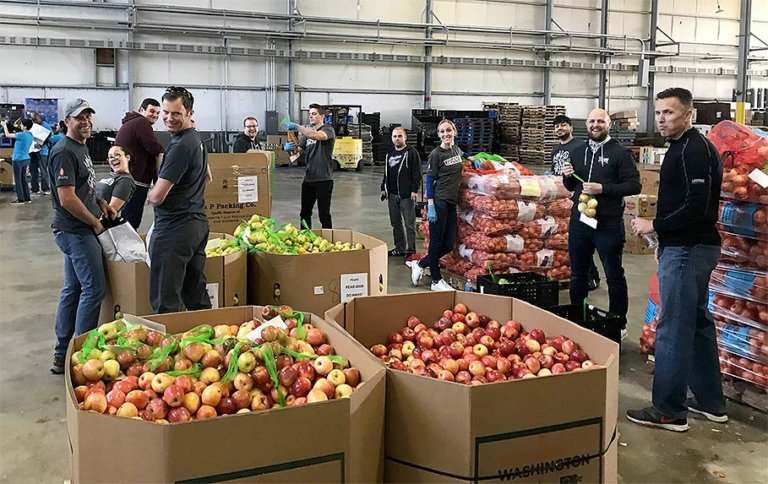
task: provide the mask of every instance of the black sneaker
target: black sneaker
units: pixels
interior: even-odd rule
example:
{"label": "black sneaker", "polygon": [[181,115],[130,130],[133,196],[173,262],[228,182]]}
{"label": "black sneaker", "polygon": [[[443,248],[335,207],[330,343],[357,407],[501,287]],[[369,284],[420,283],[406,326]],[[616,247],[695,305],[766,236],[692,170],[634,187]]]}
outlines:
{"label": "black sneaker", "polygon": [[626,416],[628,420],[634,423],[646,426],[660,428],[667,430],[678,432],[686,432],[689,428],[687,419],[671,419],[663,416],[653,407],[648,407],[640,410],[628,410]]}
{"label": "black sneaker", "polygon": [[65,357],[60,357],[56,356],[54,358],[52,367],[50,369],[51,373],[58,375],[65,373]]}
{"label": "black sneaker", "polygon": [[709,420],[716,423],[724,423],[728,422],[728,418],[727,414],[723,413],[711,413],[699,408],[694,398],[689,398],[686,402],[687,407],[690,412],[701,415],[705,417]]}
{"label": "black sneaker", "polygon": [[25,204],[25,202],[21,200],[17,200],[10,202],[10,205],[17,206],[19,206]]}
{"label": "black sneaker", "polygon": [[590,277],[588,280],[588,291],[592,291],[600,287],[600,279],[598,278],[594,278]]}
{"label": "black sneaker", "polygon": [[388,251],[388,256],[393,257],[400,257],[405,256],[405,253],[400,250],[396,248],[394,248]]}

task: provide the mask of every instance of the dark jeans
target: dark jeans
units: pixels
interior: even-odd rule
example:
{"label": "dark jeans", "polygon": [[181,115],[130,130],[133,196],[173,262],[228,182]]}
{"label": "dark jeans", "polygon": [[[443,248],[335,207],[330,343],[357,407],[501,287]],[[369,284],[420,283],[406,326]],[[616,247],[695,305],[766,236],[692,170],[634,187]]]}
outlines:
{"label": "dark jeans", "polygon": [[415,223],[415,201],[409,197],[403,198],[394,194],[388,194],[388,203],[390,222],[392,226],[395,249],[401,252],[415,252],[415,240],[416,236]]}
{"label": "dark jeans", "polygon": [[61,291],[55,322],[55,331],[57,339],[54,353],[55,357],[64,357],[71,338],[89,331],[97,327],[101,303],[105,296],[106,283],[102,257],[102,248],[94,234],[84,235],[56,230],[53,238],[64,256],[64,285]]}
{"label": "dark jeans", "polygon": [[30,159],[26,159],[24,160],[12,161],[12,166],[14,178],[14,187],[18,202],[19,201],[31,201],[29,184],[27,180],[27,168],[29,167]]}
{"label": "dark jeans", "polygon": [[42,191],[49,191],[50,189],[43,159],[39,152],[30,152],[30,162],[29,166],[31,177],[31,188],[32,192],[39,192],[42,186]]}
{"label": "dark jeans", "polygon": [[301,200],[300,221],[305,221],[308,227],[312,228],[312,213],[315,202],[317,202],[319,219],[323,229],[332,229],[332,219],[330,211],[332,194],[334,183],[331,179],[327,181],[313,182],[303,182],[301,189]]}
{"label": "dark jeans", "polygon": [[200,220],[190,220],[172,227],[155,227],[150,238],[149,253],[151,261],[150,274],[150,302],[155,313],[180,312],[182,303],[189,310],[211,309],[211,302],[206,290],[207,281],[204,270],[206,260],[205,251],[209,233],[208,222]]}
{"label": "dark jeans", "polygon": [[653,384],[653,406],[664,416],[675,419],[687,417],[686,397],[688,387],[694,395],[698,408],[716,414],[725,413],[726,404],[723,395],[715,326],[708,308],[708,286],[711,274],[720,256],[720,246],[697,245],[690,247],[663,247],[659,249],[659,263],[658,272],[661,302],[661,313],[656,329],[655,364]]}
{"label": "dark jeans", "polygon": [[596,249],[604,269],[608,288],[610,312],[625,319],[628,309],[628,293],[627,284],[622,263],[622,253],[625,240],[624,222],[622,218],[611,220],[600,221],[597,229],[593,229],[576,219],[571,220],[569,228],[569,254],[571,269],[571,279],[570,296],[571,304],[582,304],[588,293],[588,283],[590,266]]}
{"label": "dark jeans", "polygon": [[453,250],[456,242],[457,234],[457,220],[456,205],[439,199],[435,199],[434,204],[437,217],[437,221],[433,223],[429,222],[429,247],[427,256],[421,259],[418,263],[420,267],[424,268],[429,267],[432,281],[435,282],[441,281],[442,277],[439,265],[439,259]]}
{"label": "dark jeans", "polygon": [[144,209],[149,189],[149,187],[147,187],[136,185],[132,196],[122,209],[121,214],[124,219],[135,229],[138,230],[141,223]]}

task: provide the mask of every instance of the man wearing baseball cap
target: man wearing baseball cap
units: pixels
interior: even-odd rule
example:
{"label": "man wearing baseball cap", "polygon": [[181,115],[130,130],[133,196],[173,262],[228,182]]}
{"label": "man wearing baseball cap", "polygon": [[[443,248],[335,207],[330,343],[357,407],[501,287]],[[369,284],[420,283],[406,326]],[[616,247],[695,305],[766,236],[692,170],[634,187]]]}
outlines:
{"label": "man wearing baseball cap", "polygon": [[52,227],[55,241],[64,255],[64,286],[61,291],[55,324],[57,341],[54,352],[54,362],[50,372],[61,375],[66,369],[65,355],[71,337],[87,332],[97,326],[101,303],[105,295],[105,278],[102,257],[102,249],[95,235],[105,231],[100,219],[103,215],[112,220],[116,216],[115,210],[102,200],[97,198],[95,190],[96,178],[86,141],[91,135],[95,110],[84,99],[77,99],[68,103],[64,110],[67,136],[56,144],[50,154],[49,172],[50,180],[55,188],[52,192],[52,203],[54,210]]}

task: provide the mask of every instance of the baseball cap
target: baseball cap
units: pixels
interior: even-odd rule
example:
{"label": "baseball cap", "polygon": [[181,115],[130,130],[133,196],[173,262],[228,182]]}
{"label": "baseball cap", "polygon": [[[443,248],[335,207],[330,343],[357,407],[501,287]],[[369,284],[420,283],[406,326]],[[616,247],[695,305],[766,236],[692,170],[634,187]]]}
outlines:
{"label": "baseball cap", "polygon": [[64,117],[75,117],[79,116],[82,112],[86,110],[90,110],[92,114],[95,114],[95,111],[85,99],[77,98],[67,104],[64,110]]}

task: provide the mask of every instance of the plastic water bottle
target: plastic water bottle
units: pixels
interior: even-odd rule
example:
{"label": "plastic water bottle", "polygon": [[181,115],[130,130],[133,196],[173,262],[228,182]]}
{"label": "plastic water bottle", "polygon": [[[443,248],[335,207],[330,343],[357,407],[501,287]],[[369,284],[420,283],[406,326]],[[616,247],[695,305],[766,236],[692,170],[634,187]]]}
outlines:
{"label": "plastic water bottle", "polygon": [[474,289],[472,283],[470,279],[467,279],[467,280],[464,287],[464,291],[469,292],[474,292]]}
{"label": "plastic water bottle", "polygon": [[642,237],[644,241],[648,248],[653,249],[657,248],[659,243],[658,241],[658,237],[656,233],[652,233],[650,234],[646,234],[642,235]]}

